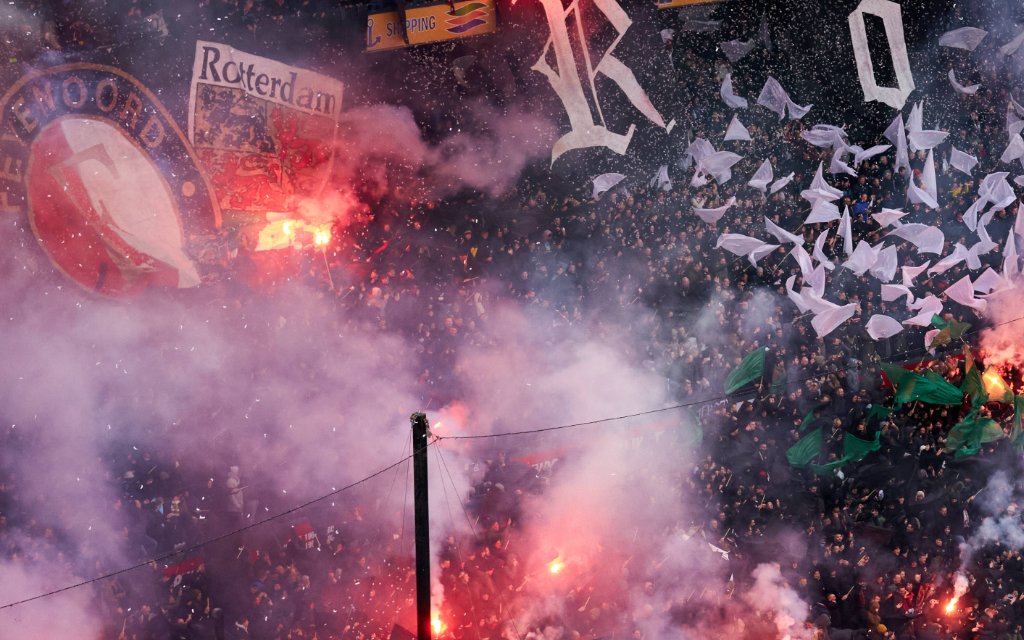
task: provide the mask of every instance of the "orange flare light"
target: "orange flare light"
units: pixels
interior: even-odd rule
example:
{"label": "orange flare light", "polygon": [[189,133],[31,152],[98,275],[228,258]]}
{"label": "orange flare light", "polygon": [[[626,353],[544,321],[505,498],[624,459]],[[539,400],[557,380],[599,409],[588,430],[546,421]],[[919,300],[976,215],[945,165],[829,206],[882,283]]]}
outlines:
{"label": "orange flare light", "polygon": [[431,619],[431,625],[432,631],[434,635],[440,635],[446,630],[446,626],[437,614],[434,614]]}
{"label": "orange flare light", "polygon": [[556,575],[565,569],[565,565],[559,556],[553,560],[548,564],[548,569],[552,575]]}
{"label": "orange flare light", "polygon": [[946,614],[951,614],[955,611],[958,599],[953,597],[948,603],[945,608]]}
{"label": "orange flare light", "polygon": [[324,247],[330,243],[330,229],[319,228],[314,231],[314,244],[318,247]]}
{"label": "orange flare light", "polygon": [[986,370],[982,376],[983,385],[986,393],[990,398],[999,398],[1004,396],[1009,390],[1008,385],[995,370]]}

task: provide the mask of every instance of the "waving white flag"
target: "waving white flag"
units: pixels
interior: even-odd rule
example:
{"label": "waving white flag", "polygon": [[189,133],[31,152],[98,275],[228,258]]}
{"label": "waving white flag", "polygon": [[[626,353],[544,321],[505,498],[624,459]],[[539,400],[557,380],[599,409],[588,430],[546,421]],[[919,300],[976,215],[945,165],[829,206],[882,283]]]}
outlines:
{"label": "waving white flag", "polygon": [[720,94],[724,102],[730,107],[734,109],[746,109],[748,106],[748,101],[744,98],[738,96],[733,93],[733,86],[731,74],[726,75],[720,90]]}
{"label": "waving white flag", "polygon": [[596,177],[593,181],[593,192],[592,197],[595,199],[600,195],[612,188],[626,178],[625,175],[617,173],[607,173]]}
{"label": "waving white flag", "polygon": [[702,208],[694,207],[694,213],[704,221],[709,224],[716,224],[724,215],[735,202],[736,197],[730,197],[723,206],[715,208]]}
{"label": "waving white flag", "polygon": [[954,147],[951,147],[950,164],[958,170],[970,176],[973,169],[978,163],[978,159],[975,157],[960,151]]}
{"label": "waving white flag", "polygon": [[940,228],[918,223],[909,223],[896,228],[888,233],[886,237],[893,236],[902,238],[915,245],[918,253],[929,253],[940,255],[943,251],[945,240],[944,234]]}
{"label": "waving white flag", "polygon": [[939,46],[964,49],[972,52],[987,35],[988,31],[973,27],[964,27],[958,29],[952,30],[945,33],[939,38]]}
{"label": "waving white flag", "polygon": [[726,141],[748,141],[752,140],[748,130],[746,128],[738,119],[735,113],[727,129],[724,139]]}
{"label": "waving white flag", "polygon": [[898,321],[888,316],[879,314],[874,314],[865,325],[868,334],[874,340],[885,339],[897,334],[903,330],[903,325]]}
{"label": "waving white flag", "polygon": [[858,307],[858,303],[852,303],[833,309],[828,310],[814,316],[812,320],[812,326],[815,330],[818,337],[823,337],[829,334],[852,317],[857,311]]}
{"label": "waving white flag", "polygon": [[772,166],[769,160],[765,159],[753,176],[748,182],[748,185],[762,192],[765,192],[769,183],[773,180],[774,175]]}
{"label": "waving white flag", "polygon": [[783,229],[774,223],[765,215],[764,219],[767,231],[781,243],[791,243],[797,246],[802,245],[804,241],[803,237],[797,235],[789,232]]}
{"label": "waving white flag", "polygon": [[954,70],[950,69],[948,73],[948,78],[954,89],[954,90],[963,95],[975,95],[982,85],[978,84],[967,86],[961,84],[957,81]]}
{"label": "waving white flag", "polygon": [[960,304],[983,312],[987,306],[987,301],[983,299],[979,299],[975,298],[973,285],[969,276],[965,276],[955,283],[946,288],[944,292],[948,298]]}

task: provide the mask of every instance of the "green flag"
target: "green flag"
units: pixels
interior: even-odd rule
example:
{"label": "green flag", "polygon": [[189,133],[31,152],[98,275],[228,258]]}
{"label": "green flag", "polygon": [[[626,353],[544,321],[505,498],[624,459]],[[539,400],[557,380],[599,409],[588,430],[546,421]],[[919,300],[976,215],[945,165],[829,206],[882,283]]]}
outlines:
{"label": "green flag", "polygon": [[872,404],[865,415],[865,423],[869,425],[871,424],[876,420],[883,420],[896,411],[896,409],[883,406],[879,404]]}
{"label": "green flag", "polygon": [[845,433],[843,437],[843,459],[850,462],[860,461],[870,453],[880,449],[880,439],[881,431],[877,431],[873,440],[866,440],[858,437],[850,433]]}
{"label": "green flag", "polygon": [[899,365],[883,365],[883,370],[895,389],[895,401],[897,406],[916,400],[929,404],[946,405],[957,405],[962,402],[963,392],[936,373],[929,370],[922,376],[907,370]]}
{"label": "green flag", "polygon": [[805,466],[812,462],[820,455],[823,444],[823,438],[822,429],[819,427],[803,437],[787,450],[787,459],[792,466]]}
{"label": "green flag", "polygon": [[946,346],[952,342],[961,338],[965,332],[971,328],[971,324],[959,322],[952,320],[948,322],[936,314],[932,316],[931,324],[940,330],[931,343],[933,347],[941,347]]}
{"label": "green flag", "polygon": [[809,464],[808,468],[818,475],[827,475],[851,462],[860,461],[870,453],[880,449],[880,436],[882,432],[878,431],[873,440],[865,440],[848,433],[844,433],[843,446],[844,454],[842,458],[825,464]]}
{"label": "green flag", "polygon": [[798,427],[798,431],[801,433],[813,422],[814,418],[814,411],[813,409],[807,413]]}
{"label": "green flag", "polygon": [[980,450],[982,444],[993,442],[1005,436],[998,423],[989,418],[978,418],[978,411],[974,410],[950,430],[947,436],[946,450],[954,452],[956,458],[977,454]]}
{"label": "green flag", "polygon": [[988,402],[988,396],[985,390],[981,375],[977,366],[971,366],[964,377],[961,387],[962,393],[971,398],[972,405],[976,408]]}
{"label": "green flag", "polygon": [[725,383],[725,391],[728,396],[735,393],[746,385],[756,380],[763,378],[764,374],[764,365],[766,348],[762,347],[753,351],[743,358],[739,365],[727,376]]}
{"label": "green flag", "polygon": [[1024,396],[1019,395],[1014,398],[1014,416],[1010,439],[1012,446],[1019,451],[1024,450],[1024,431],[1021,426],[1022,416],[1022,411],[1024,411]]}

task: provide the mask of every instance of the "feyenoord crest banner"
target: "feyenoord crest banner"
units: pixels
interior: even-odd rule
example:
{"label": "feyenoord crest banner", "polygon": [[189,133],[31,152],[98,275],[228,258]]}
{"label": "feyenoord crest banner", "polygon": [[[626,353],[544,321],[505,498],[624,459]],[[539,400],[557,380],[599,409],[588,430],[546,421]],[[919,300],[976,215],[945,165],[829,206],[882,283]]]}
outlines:
{"label": "feyenoord crest banner", "polygon": [[81,286],[106,295],[125,295],[153,285],[186,288],[200,284],[203,260],[216,261],[216,231],[220,225],[220,214],[209,186],[184,135],[159,100],[133,77],[114,67],[81,63],[62,65],[36,71],[19,79],[0,100],[3,116],[0,131],[0,212],[25,216],[42,247],[57,268]]}
{"label": "feyenoord crest banner", "polygon": [[197,41],[189,102],[189,137],[204,168],[210,175],[222,209],[253,213],[264,219],[267,212],[294,212],[300,199],[319,196],[330,174],[343,92],[343,83],[326,76],[240,51],[224,44]]}

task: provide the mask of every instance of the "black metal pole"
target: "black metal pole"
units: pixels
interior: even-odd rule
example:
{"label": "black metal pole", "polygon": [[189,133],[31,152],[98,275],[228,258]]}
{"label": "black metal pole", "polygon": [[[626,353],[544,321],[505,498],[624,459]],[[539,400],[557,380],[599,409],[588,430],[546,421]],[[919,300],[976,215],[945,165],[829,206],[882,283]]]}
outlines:
{"label": "black metal pole", "polygon": [[427,448],[428,444],[428,425],[426,415],[420,412],[412,414],[410,418],[412,425],[412,441],[414,472],[414,518],[417,621],[417,640],[432,640],[431,612],[431,591],[429,537],[428,468]]}

